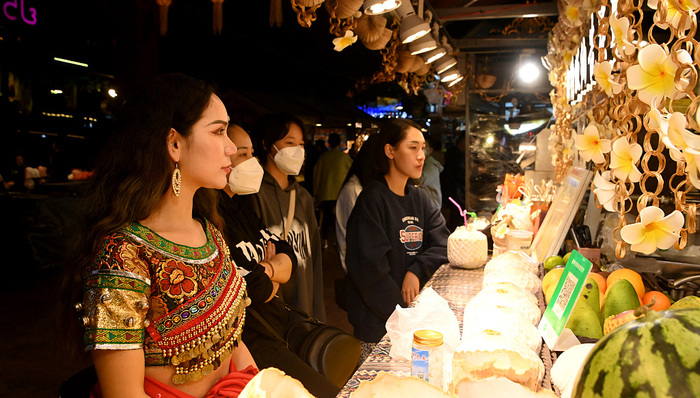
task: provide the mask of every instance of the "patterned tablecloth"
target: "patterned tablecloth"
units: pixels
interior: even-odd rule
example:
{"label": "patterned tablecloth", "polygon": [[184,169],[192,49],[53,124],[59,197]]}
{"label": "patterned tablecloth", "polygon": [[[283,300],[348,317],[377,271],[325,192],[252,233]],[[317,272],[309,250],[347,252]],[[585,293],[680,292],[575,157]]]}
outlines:
{"label": "patterned tablecloth", "polygon": [[[460,331],[462,330],[463,314],[466,304],[481,290],[483,278],[483,267],[471,270],[456,268],[446,264],[439,268],[423,289],[432,287],[439,295],[445,299],[456,316],[459,323]],[[385,335],[372,353],[359,368],[337,396],[340,397],[347,397],[359,386],[360,382],[374,379],[380,371],[386,371],[399,376],[411,376],[411,364],[409,360],[391,358],[389,354],[391,346],[388,336]]]}

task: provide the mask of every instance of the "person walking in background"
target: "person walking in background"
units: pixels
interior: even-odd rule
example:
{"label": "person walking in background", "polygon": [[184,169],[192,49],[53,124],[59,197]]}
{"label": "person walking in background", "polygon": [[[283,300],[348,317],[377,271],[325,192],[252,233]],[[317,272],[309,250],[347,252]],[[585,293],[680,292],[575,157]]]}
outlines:
{"label": "person walking in background", "polygon": [[425,161],[420,179],[418,181],[419,187],[427,192],[431,199],[439,209],[442,207],[442,194],[440,182],[440,173],[443,171],[444,167],[437,159],[432,156],[434,152],[432,139],[426,139],[425,157]]}
{"label": "person walking in background", "polygon": [[279,286],[286,283],[296,270],[297,258],[290,244],[281,240],[267,228],[254,210],[259,205],[254,194],[259,191],[264,171],[254,154],[251,139],[244,129],[236,125],[228,125],[228,136],[238,149],[231,157],[232,168],[226,188],[219,190],[219,207],[225,222],[224,236],[230,247],[231,258],[235,262],[237,269],[246,280],[248,295],[251,301],[242,338],[260,369],[275,367],[301,382],[315,397],[335,397],[340,389],[306,363],[273,334],[285,336],[290,324],[283,301],[276,296]]}
{"label": "person walking in background", "polygon": [[466,159],[465,136],[462,132],[455,143],[455,146],[448,149],[445,154],[445,166],[441,176],[441,184],[443,205],[442,209],[446,216],[448,228],[451,232],[458,226],[463,224],[463,218],[449,200],[450,197],[466,208],[470,207],[465,203],[466,199]]}
{"label": "person walking in background", "polygon": [[346,232],[347,222],[356,202],[357,198],[365,185],[377,179],[380,175],[376,170],[373,157],[377,153],[375,148],[381,140],[378,134],[372,134],[368,138],[362,145],[349,170],[338,196],[335,208],[336,220],[336,238],[342,269],[347,272],[345,260],[346,254]]}
{"label": "person walking in background", "polygon": [[328,140],[330,150],[322,154],[314,167],[313,193],[320,208],[321,216],[321,227],[320,232],[323,245],[323,249],[327,248],[327,241],[329,232],[335,221],[334,210],[340,189],[353,161],[351,157],[340,149],[341,139],[340,134],[334,133],[330,133]]}
{"label": "person walking in background", "polygon": [[376,344],[386,334],[385,323],[397,305],[407,307],[414,300],[421,288],[441,265],[447,262],[447,238],[449,234],[442,214],[423,190],[408,184],[408,180],[420,178],[425,158],[424,150],[425,142],[418,123],[405,119],[392,119],[383,126],[379,134],[381,140],[373,157],[379,174],[383,177],[369,183],[362,190],[348,221],[346,263],[349,281],[347,298],[348,318],[354,329],[354,334],[362,343],[364,357],[369,354]]}
{"label": "person walking in background", "polygon": [[304,180],[302,184],[309,192],[313,192],[314,186],[314,168],[316,163],[322,154],[326,152],[327,148],[324,140],[318,139],[314,141],[306,141],[305,148],[305,160],[303,170]]}
{"label": "person walking in background", "polygon": [[290,243],[297,257],[297,271],[290,281],[279,288],[285,302],[325,322],[325,306],[323,294],[323,277],[321,243],[311,194],[299,184],[295,178],[300,172],[304,159],[304,136],[303,123],[296,117],[283,113],[263,115],[251,130],[257,155],[265,171],[260,191],[257,195],[260,206],[260,215],[264,223],[271,232]]}
{"label": "person walking in background", "polygon": [[99,382],[90,397],[229,397],[236,396],[258,372],[253,358],[240,338],[244,325],[247,300],[246,283],[227,254],[229,250],[220,231],[221,219],[216,209],[216,190],[226,186],[232,156],[237,150],[226,134],[229,117],[223,103],[207,83],[184,75],[176,74],[159,76],[127,100],[118,116],[115,131],[99,158],[90,196],[85,199],[85,215],[75,235],[76,248],[66,271],[67,303],[61,306],[64,312],[61,331],[75,331],[75,342],[91,353]]}

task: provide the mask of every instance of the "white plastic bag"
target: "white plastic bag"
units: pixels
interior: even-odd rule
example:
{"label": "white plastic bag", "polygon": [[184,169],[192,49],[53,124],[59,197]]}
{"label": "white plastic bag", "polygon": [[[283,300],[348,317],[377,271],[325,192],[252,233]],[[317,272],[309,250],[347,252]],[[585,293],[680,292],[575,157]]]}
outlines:
{"label": "white plastic bag", "polygon": [[390,355],[394,358],[402,358],[410,360],[411,356],[413,335],[416,330],[427,329],[442,332],[445,345],[450,346],[452,350],[456,349],[460,342],[460,333],[458,321],[455,315],[448,305],[447,301],[431,288],[426,288],[420,295],[414,308],[403,308],[397,305],[396,309],[387,320],[386,327],[391,343]]}

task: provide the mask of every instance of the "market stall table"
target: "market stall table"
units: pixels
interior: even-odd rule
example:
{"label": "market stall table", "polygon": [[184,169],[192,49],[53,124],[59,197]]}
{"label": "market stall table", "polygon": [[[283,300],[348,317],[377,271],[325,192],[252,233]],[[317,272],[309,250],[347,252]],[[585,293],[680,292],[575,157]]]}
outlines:
{"label": "market stall table", "polygon": [[[432,287],[439,295],[445,299],[456,316],[461,330],[465,305],[482,289],[483,274],[484,268],[472,269],[462,269],[445,264],[439,268],[423,289]],[[402,377],[411,375],[411,361],[404,359],[397,359],[390,357],[391,342],[386,334],[372,353],[359,368],[339,393],[337,397],[347,397],[359,386],[360,382],[374,379],[382,370]]]}

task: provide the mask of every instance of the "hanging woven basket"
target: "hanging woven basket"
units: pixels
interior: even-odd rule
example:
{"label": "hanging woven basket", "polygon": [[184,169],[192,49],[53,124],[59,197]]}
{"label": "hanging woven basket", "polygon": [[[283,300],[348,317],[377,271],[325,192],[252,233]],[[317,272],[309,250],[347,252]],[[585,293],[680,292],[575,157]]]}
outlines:
{"label": "hanging woven basket", "polygon": [[409,53],[411,52],[406,50],[402,50],[398,52],[398,60],[397,65],[395,71],[399,73],[408,73],[413,67],[415,60],[418,57]]}
{"label": "hanging woven basket", "polygon": [[410,73],[416,73],[422,69],[427,66],[426,72],[423,74],[427,73],[428,68],[429,70],[429,65],[426,65],[421,56],[414,55],[412,67],[409,70]]}
{"label": "hanging woven basket", "polygon": [[385,48],[391,39],[393,33],[390,29],[384,28],[381,33],[379,39],[375,40],[376,41],[368,42],[362,41],[363,45],[367,48],[371,50],[379,50]]}
{"label": "hanging woven basket", "polygon": [[355,29],[355,32],[360,40],[364,43],[371,43],[383,37],[387,22],[387,18],[380,16],[372,16],[364,14],[357,20],[357,25]]}
{"label": "hanging woven basket", "polygon": [[337,6],[335,10],[335,14],[337,18],[342,19],[346,19],[352,17],[355,13],[359,11],[363,4],[363,0],[327,0],[324,5],[326,9],[330,14],[333,6],[337,3]]}

